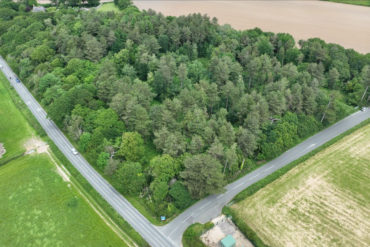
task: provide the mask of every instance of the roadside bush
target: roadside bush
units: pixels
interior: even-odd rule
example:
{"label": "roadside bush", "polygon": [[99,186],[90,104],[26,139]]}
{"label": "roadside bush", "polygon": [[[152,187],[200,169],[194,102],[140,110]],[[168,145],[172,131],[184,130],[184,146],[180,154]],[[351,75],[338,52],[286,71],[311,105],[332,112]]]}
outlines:
{"label": "roadside bush", "polygon": [[131,0],[114,0],[114,4],[120,9],[121,9],[121,10],[126,8],[130,6],[132,4]]}
{"label": "roadside bush", "polygon": [[191,198],[190,194],[184,185],[179,181],[178,181],[174,183],[170,189],[169,193],[170,195],[174,200],[174,205],[179,209],[184,209],[189,206],[192,202],[192,198]]}
{"label": "roadside bush", "polygon": [[214,224],[210,222],[204,224],[196,223],[188,227],[183,234],[182,243],[184,247],[206,247],[206,245],[200,240],[200,236],[205,232],[210,229],[214,226]]}

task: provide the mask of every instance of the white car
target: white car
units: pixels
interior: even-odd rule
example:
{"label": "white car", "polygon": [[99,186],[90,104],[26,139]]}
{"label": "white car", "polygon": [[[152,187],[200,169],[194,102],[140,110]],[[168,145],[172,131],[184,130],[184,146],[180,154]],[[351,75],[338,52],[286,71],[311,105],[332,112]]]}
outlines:
{"label": "white car", "polygon": [[4,66],[0,64],[0,69],[4,68],[2,67]]}
{"label": "white car", "polygon": [[71,149],[71,150],[74,155],[77,155],[78,153],[78,151],[74,148]]}

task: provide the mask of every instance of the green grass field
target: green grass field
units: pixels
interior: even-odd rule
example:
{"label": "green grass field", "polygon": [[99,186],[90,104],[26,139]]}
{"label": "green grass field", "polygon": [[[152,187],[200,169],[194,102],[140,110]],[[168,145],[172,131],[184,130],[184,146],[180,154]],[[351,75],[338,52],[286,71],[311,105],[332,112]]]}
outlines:
{"label": "green grass field", "polygon": [[[86,195],[82,196],[74,183],[64,181],[62,176],[58,174],[56,166],[52,159],[52,154],[44,153],[39,154],[35,153],[16,158],[0,166],[0,246],[127,246],[124,241],[105,223],[106,218],[101,218],[85,199]],[[0,72],[0,142],[4,143],[7,152],[0,161],[4,160],[8,156],[26,151],[23,145],[31,136],[35,137],[35,132],[12,102],[7,90],[4,85],[8,82]]]}
{"label": "green grass field", "polygon": [[4,74],[0,73],[0,131],[0,143],[4,143],[5,145],[6,152],[3,158],[10,157],[18,153],[25,151],[23,147],[23,143],[28,139],[35,133],[31,127],[27,123],[24,119],[23,116],[17,109],[13,103],[2,83],[5,79]]}
{"label": "green grass field", "polygon": [[271,246],[370,246],[370,209],[370,123],[359,129],[300,164],[278,179],[249,197],[231,206],[231,209],[239,220],[240,219],[254,231],[264,243]]}
{"label": "green grass field", "polygon": [[66,182],[57,174],[55,167],[51,162],[49,157],[45,154],[24,156],[5,165],[0,168],[0,222],[0,246],[113,246],[126,246],[123,242],[104,222],[73,187],[68,187]]}
{"label": "green grass field", "polygon": [[357,5],[366,6],[370,6],[370,0],[323,0],[325,1],[341,3]]}
{"label": "green grass field", "polygon": [[120,12],[120,10],[114,5],[115,4],[111,2],[109,3],[105,3],[101,5],[98,9],[98,11],[107,12],[111,11],[116,12]]}

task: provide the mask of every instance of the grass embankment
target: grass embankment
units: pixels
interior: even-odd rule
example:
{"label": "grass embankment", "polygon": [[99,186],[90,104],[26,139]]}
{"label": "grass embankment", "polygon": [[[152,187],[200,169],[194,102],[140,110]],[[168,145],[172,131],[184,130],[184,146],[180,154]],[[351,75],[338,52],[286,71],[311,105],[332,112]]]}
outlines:
{"label": "grass embankment", "polygon": [[[56,246],[60,245],[69,246],[135,246],[134,240],[139,246],[146,246],[145,241],[96,193],[80,175],[76,176],[76,170],[71,169],[71,165],[47,137],[40,126],[10,86],[4,76],[0,72],[0,142],[4,143],[7,152],[0,162],[7,160],[7,163],[0,167],[0,246],[16,246],[35,245]],[[25,150],[23,144],[29,138],[36,135],[43,136],[44,140],[48,142],[52,151],[47,154],[35,154],[19,157],[19,153],[23,154]],[[68,167],[73,176],[70,183],[65,182],[58,173],[53,161]],[[8,159],[16,154],[16,159]]]}
{"label": "grass embankment", "polygon": [[370,147],[370,119],[334,139],[327,144],[308,154],[248,188],[234,198],[236,204],[224,208],[224,213],[232,215],[235,222],[239,227],[256,246],[271,245],[275,246],[298,245],[313,246],[317,245],[334,246],[368,246],[370,242],[367,234],[370,230],[370,225],[367,220],[370,216],[368,208],[370,201],[370,155],[368,151]]}
{"label": "grass embankment", "polygon": [[211,222],[210,222],[203,224],[197,223],[193,224],[186,229],[183,235],[182,241],[183,247],[206,247],[206,245],[200,240],[200,236],[207,231],[213,227],[215,225]]}
{"label": "grass embankment", "polygon": [[340,3],[350,4],[355,5],[366,6],[370,6],[370,0],[323,0],[326,1]]}

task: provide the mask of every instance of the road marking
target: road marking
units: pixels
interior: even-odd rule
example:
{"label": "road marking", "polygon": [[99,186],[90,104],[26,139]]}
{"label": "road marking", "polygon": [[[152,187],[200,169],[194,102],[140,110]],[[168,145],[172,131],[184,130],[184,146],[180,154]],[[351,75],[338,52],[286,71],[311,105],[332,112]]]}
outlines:
{"label": "road marking", "polygon": [[211,203],[209,202],[207,203],[201,207],[199,208],[202,209],[206,207]]}
{"label": "road marking", "polygon": [[242,183],[238,185],[231,189],[233,190],[243,185],[243,183]]}
{"label": "road marking", "polygon": [[309,149],[315,146],[317,144],[312,144],[305,149]]}
{"label": "road marking", "polygon": [[267,171],[275,167],[272,166],[270,167],[265,169],[265,171]]}
{"label": "road marking", "polygon": [[173,234],[172,233],[178,229],[178,227],[174,228],[169,234],[169,236]]}
{"label": "road marking", "polygon": [[32,102],[28,101],[27,100],[26,105],[30,105],[31,103]]}
{"label": "road marking", "polygon": [[189,216],[182,221],[183,223],[187,221],[188,219],[192,217],[192,215]]}
{"label": "road marking", "polygon": [[217,200],[218,199],[224,195],[222,194],[221,194],[217,196]]}
{"label": "road marking", "polygon": [[37,108],[37,110],[36,108],[37,112],[41,112],[41,108]]}
{"label": "road marking", "polygon": [[250,178],[251,179],[252,179],[258,176],[258,174],[255,175]]}

